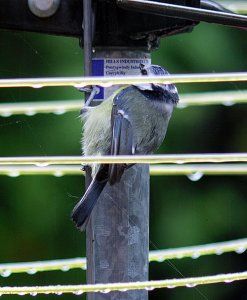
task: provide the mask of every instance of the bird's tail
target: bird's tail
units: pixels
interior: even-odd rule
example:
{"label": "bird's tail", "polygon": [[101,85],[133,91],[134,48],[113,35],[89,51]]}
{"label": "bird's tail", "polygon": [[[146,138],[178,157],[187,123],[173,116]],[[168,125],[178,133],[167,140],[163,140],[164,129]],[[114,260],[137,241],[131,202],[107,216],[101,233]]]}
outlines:
{"label": "bird's tail", "polygon": [[99,197],[107,182],[107,180],[102,181],[98,181],[94,179],[89,186],[86,192],[81,200],[77,203],[72,212],[71,216],[78,229],[79,229],[83,232],[85,230],[91,213]]}

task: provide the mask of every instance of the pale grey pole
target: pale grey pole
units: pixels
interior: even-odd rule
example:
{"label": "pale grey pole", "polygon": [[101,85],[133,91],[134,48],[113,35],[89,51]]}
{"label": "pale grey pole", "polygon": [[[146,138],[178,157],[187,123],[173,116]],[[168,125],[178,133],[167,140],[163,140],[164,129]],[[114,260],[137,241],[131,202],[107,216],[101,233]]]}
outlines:
{"label": "pale grey pole", "polygon": [[[143,281],[148,280],[148,263],[149,241],[149,169],[147,165],[136,165],[126,171],[120,183],[113,186],[107,186],[100,198],[93,212],[87,231],[87,257],[88,261],[87,270],[87,277],[88,283],[105,283],[120,282]],[[111,292],[106,294],[98,293],[89,293],[87,300],[114,300],[112,299],[121,300],[127,299],[136,300],[144,300],[148,299],[148,293],[145,289],[135,291],[121,292]]]}
{"label": "pale grey pole", "polygon": [[[120,282],[143,281],[148,280],[149,227],[149,166],[140,164],[132,167],[125,172],[120,182],[111,187],[108,183],[94,209],[86,231],[87,239],[87,283],[107,283]],[[146,290],[137,290],[139,291],[100,293],[88,293],[87,300],[122,300],[126,299],[137,300],[148,300],[148,293]],[[96,57],[113,58],[150,58],[149,53],[141,50],[121,50],[112,48],[94,52]],[[139,70],[134,71],[138,74]]]}

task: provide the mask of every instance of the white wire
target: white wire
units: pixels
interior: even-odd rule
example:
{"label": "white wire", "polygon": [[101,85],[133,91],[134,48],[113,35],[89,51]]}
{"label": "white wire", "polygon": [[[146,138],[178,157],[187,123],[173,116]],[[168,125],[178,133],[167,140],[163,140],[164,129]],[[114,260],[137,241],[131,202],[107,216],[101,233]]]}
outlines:
{"label": "white wire", "polygon": [[174,83],[191,83],[214,82],[226,82],[243,81],[247,81],[247,72],[235,72],[233,73],[207,73],[187,74],[183,74],[160,76],[135,76],[113,77],[64,77],[42,78],[32,78],[10,79],[0,79],[0,88],[13,87],[28,87],[39,88],[51,86],[70,86],[78,88],[90,85],[97,85],[105,87],[122,84],[122,85],[129,84],[154,83],[161,83],[165,84]]}
{"label": "white wire", "polygon": [[247,280],[247,271],[235,273],[225,274],[221,274],[209,276],[195,277],[176,279],[171,279],[151,281],[136,282],[120,283],[96,284],[78,285],[68,285],[46,286],[38,286],[24,287],[26,286],[18,287],[0,287],[0,295],[19,295],[21,296],[29,294],[33,296],[40,294],[55,294],[60,295],[66,293],[72,293],[76,295],[80,295],[86,292],[97,292],[108,293],[112,291],[120,291],[125,292],[129,290],[141,290],[145,289],[149,291],[159,288],[169,288],[184,287],[193,288],[199,285],[211,284],[216,283],[230,283],[236,281],[243,280]]}
{"label": "white wire", "polygon": [[[241,239],[224,242],[214,243],[203,245],[184,247],[162,250],[149,251],[149,262],[162,262],[168,259],[181,259],[187,257],[195,259],[201,256],[210,255],[220,255],[224,253],[233,252],[240,254],[245,253],[247,246],[247,238]],[[68,271],[72,269],[78,268],[86,270],[86,258],[76,258],[72,259],[68,259],[47,261],[28,262],[14,263],[0,264],[0,276],[7,277],[14,273],[27,273],[31,275],[35,274],[42,271],[53,271],[55,270]]]}
{"label": "white wire", "polygon": [[181,108],[189,106],[207,105],[211,105],[222,104],[226,106],[230,106],[239,103],[246,103],[247,101],[247,90],[241,90],[237,91],[226,91],[210,92],[196,93],[186,94],[182,94],[180,97],[180,101],[177,107],[181,107]]}
{"label": "white wire", "polygon": [[159,250],[151,251],[149,257],[149,261],[161,262],[168,259],[179,259],[187,257],[195,259],[201,256],[210,255],[220,255],[224,253],[231,252],[235,252],[241,254],[245,252],[247,248],[247,238],[241,239],[223,242],[213,243],[203,245],[184,247],[169,249],[163,250]]}
{"label": "white wire", "polygon": [[[68,112],[75,111],[79,111],[82,107],[82,100],[63,100],[59,101],[45,101],[35,102],[9,103],[0,103],[0,116],[4,117],[8,117],[12,115],[23,114],[30,116],[32,116],[38,113],[53,113],[59,115]],[[247,103],[247,90],[242,91],[232,91],[210,92],[202,93],[184,94],[180,95],[180,101],[178,105],[179,108],[183,108],[188,106],[209,105],[222,104],[226,106],[229,106],[234,104]]]}
{"label": "white wire", "polygon": [[[200,179],[203,175],[247,175],[247,164],[239,164],[241,163],[229,164],[230,163],[224,164],[198,164],[176,165],[150,165],[150,175],[158,176],[167,175],[187,175],[192,181],[196,181]],[[84,174],[80,166],[76,165],[58,165],[54,166],[46,166],[42,167],[34,166],[0,166],[0,175],[6,175],[12,177],[17,177],[23,175],[51,175],[56,177],[60,177],[66,175],[80,175]]]}
{"label": "white wire", "polygon": [[23,114],[30,116],[32,116],[38,113],[53,113],[59,115],[60,115],[67,112],[74,111],[78,111],[82,108],[82,104],[83,104],[82,100],[67,100],[62,101],[46,101],[34,102],[12,103],[1,103],[0,106],[0,116],[4,117],[8,117],[12,115]]}
{"label": "white wire", "polygon": [[61,270],[59,271],[68,271],[72,269],[80,268],[81,269],[86,270],[86,258],[72,258],[74,259],[69,259],[45,261],[25,262],[0,264],[0,275],[3,277],[8,277],[12,274],[17,273],[26,273],[30,275],[34,275],[38,272],[49,271]]}
{"label": "white wire", "polygon": [[0,165],[35,165],[39,167],[45,167],[51,165],[73,165],[95,163],[135,163],[152,164],[169,163],[174,164],[197,163],[212,163],[235,162],[247,162],[247,153],[231,153],[219,154],[215,153],[211,154],[178,154],[156,155],[130,155],[108,156],[49,156],[27,157],[0,157]]}

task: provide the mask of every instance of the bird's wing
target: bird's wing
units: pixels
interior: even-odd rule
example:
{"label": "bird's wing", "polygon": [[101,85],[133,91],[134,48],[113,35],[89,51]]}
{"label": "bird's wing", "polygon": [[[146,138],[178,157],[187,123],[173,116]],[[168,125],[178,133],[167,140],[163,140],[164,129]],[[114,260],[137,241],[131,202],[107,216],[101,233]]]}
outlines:
{"label": "bird's wing", "polygon": [[[111,150],[110,154],[114,156],[119,155],[129,155],[133,154],[133,134],[132,127],[127,115],[123,110],[119,109],[117,105],[113,104],[111,120],[112,135]],[[109,167],[109,184],[113,184],[119,181],[124,171],[128,166],[125,164],[110,164]]]}

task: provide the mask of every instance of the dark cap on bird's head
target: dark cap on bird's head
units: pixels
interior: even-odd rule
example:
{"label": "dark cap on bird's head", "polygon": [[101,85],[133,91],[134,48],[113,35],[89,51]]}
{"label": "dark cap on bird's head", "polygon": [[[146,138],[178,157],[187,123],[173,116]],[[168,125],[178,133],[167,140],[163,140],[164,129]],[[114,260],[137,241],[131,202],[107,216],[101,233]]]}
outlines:
{"label": "dark cap on bird's head", "polygon": [[140,66],[139,66],[141,74],[145,76],[146,75],[152,76],[156,76],[169,75],[169,72],[168,72],[164,69],[158,65],[148,65],[140,64]]}
{"label": "dark cap on bird's head", "polygon": [[[145,83],[141,84],[135,85],[139,90],[144,91],[156,92],[163,94],[163,95],[166,99],[170,99],[171,103],[177,104],[179,100],[177,89],[175,85],[171,83],[166,84],[158,83]],[[140,64],[139,68],[140,68],[141,75],[146,76],[163,76],[170,75],[168,71],[165,70],[165,69],[158,65],[148,65]]]}

